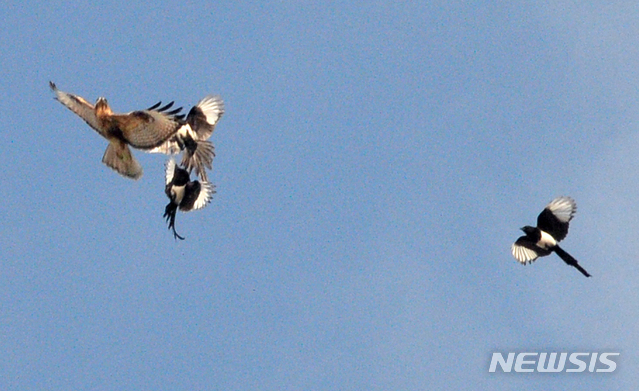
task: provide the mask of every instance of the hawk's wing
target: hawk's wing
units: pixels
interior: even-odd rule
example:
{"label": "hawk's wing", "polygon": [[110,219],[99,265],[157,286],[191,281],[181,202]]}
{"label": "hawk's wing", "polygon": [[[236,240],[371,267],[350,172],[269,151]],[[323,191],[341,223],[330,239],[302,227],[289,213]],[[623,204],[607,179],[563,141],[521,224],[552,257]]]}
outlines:
{"label": "hawk's wing", "polygon": [[191,127],[197,136],[196,140],[205,140],[209,138],[214,130],[216,124],[224,113],[224,104],[222,98],[219,96],[207,96],[199,101],[189,112],[185,121],[192,126]]}
{"label": "hawk's wing", "polygon": [[152,110],[144,110],[142,111],[135,111],[128,114],[118,115],[113,115],[112,118],[122,132],[124,139],[132,146],[139,149],[151,149],[161,145],[173,135],[181,125],[178,119],[171,115]]}
{"label": "hawk's wing", "polygon": [[94,106],[81,97],[73,94],[68,93],[58,90],[56,85],[52,82],[49,82],[51,88],[55,94],[55,99],[72,111],[84,120],[85,122],[99,133],[104,136],[103,132],[100,128],[94,109]]}

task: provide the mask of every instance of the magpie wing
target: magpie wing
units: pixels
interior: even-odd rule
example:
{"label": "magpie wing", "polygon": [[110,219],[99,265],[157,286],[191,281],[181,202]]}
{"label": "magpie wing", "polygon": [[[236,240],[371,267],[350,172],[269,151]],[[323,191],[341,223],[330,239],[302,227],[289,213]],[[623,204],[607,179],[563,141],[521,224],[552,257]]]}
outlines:
{"label": "magpie wing", "polygon": [[537,227],[549,234],[558,242],[564,239],[567,235],[569,227],[569,221],[573,218],[576,211],[576,203],[572,198],[566,197],[558,197],[549,203],[543,211],[538,215]]}
{"label": "magpie wing", "polygon": [[197,105],[190,110],[186,118],[186,122],[190,124],[192,129],[197,135],[197,140],[205,140],[209,138],[213,132],[216,124],[224,113],[225,110],[223,101],[220,96],[207,96],[199,101]]}
{"label": "magpie wing", "polygon": [[519,262],[525,265],[526,264],[535,261],[538,257],[547,254],[541,254],[539,253],[541,249],[535,245],[535,244],[531,239],[526,236],[522,236],[512,245],[511,250],[513,257]]}
{"label": "magpie wing", "polygon": [[214,187],[212,184],[206,181],[200,182],[198,181],[188,182],[187,184],[184,198],[180,205],[180,209],[183,211],[187,211],[200,209],[207,205],[215,192]]}

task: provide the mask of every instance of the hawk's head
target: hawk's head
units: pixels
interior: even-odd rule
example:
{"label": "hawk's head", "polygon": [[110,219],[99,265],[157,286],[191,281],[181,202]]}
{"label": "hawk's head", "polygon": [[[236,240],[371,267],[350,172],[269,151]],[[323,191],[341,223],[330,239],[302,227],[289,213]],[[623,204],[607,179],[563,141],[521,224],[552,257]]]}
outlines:
{"label": "hawk's head", "polygon": [[99,97],[96,101],[95,107],[96,115],[100,116],[101,115],[109,115],[113,114],[108,104],[107,100],[103,97]]}

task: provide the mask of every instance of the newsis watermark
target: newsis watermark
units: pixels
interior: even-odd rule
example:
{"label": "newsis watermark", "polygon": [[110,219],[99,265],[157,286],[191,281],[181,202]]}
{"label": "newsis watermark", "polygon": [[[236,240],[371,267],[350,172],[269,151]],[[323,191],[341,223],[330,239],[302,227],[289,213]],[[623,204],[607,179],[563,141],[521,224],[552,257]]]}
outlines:
{"label": "newsis watermark", "polygon": [[501,352],[493,352],[489,368],[490,373],[500,372],[509,373],[513,371],[517,373],[529,373],[533,372],[546,373],[557,373],[562,372],[573,373],[587,372],[606,373],[613,372],[617,369],[617,364],[615,360],[620,356],[620,352],[576,352],[570,353],[564,352],[560,353],[534,352],[507,353],[506,358]]}

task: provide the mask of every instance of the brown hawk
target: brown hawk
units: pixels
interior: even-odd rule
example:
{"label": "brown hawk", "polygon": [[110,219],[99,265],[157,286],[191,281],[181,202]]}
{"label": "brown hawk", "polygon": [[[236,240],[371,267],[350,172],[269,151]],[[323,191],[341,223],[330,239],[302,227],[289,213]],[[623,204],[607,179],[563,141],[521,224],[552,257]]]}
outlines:
{"label": "brown hawk", "polygon": [[131,152],[128,146],[143,150],[149,151],[164,144],[185,124],[183,115],[178,114],[182,108],[166,111],[172,107],[172,102],[159,109],[160,103],[146,110],[133,111],[126,114],[117,114],[113,113],[105,98],[99,97],[94,106],[82,97],[58,90],[54,83],[50,81],[50,87],[53,91],[57,100],[80,117],[103,137],[110,142],[101,161],[122,175],[134,179],[139,179],[142,175],[142,168]]}

